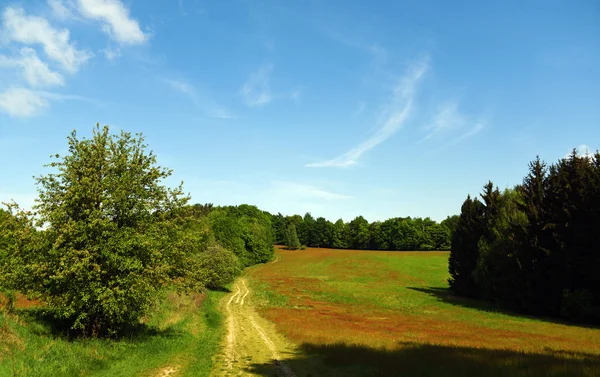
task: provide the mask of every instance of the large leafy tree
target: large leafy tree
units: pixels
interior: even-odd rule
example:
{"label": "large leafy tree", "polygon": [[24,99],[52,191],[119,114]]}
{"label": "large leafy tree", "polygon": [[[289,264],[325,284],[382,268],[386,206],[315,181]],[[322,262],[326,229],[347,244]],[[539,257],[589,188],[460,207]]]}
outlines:
{"label": "large leafy tree", "polygon": [[141,134],[133,135],[127,131],[113,136],[108,128],[97,125],[91,138],[79,139],[75,131],[68,137],[68,153],[64,156],[55,155],[55,160],[48,165],[54,171],[37,179],[39,197],[36,207],[38,228],[45,228],[43,232],[28,232],[20,238],[25,241],[10,254],[0,273],[4,281],[26,294],[41,298],[56,316],[68,320],[73,329],[79,329],[90,335],[113,334],[129,325],[137,324],[140,317],[149,310],[169,282],[183,279],[189,269],[183,268],[194,259],[182,245],[178,223],[181,218],[181,212],[188,199],[182,192],[182,186],[170,190],[161,183],[171,175],[171,170],[158,166],[156,157],[147,147]]}

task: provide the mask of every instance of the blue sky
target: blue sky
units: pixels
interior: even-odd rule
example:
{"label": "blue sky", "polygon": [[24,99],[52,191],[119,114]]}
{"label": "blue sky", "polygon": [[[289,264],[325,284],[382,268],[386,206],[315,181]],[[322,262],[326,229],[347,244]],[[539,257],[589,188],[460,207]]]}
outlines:
{"label": "blue sky", "polygon": [[174,169],[171,186],[182,180],[193,202],[223,204],[254,204],[265,210],[287,214],[307,212],[333,220],[363,215],[370,221],[400,216],[428,216],[438,220],[459,212],[467,193],[477,194],[489,179],[504,189],[520,182],[535,155],[552,162],[564,156],[574,147],[593,151],[600,147],[600,3],[596,1],[309,1],[86,0],[2,1],[0,8],[0,201],[13,199],[28,208],[37,194],[32,176],[43,174],[50,155],[66,151],[66,137],[74,128],[82,135],[89,135],[95,123],[146,134],[148,144],[158,155],[160,164]]}

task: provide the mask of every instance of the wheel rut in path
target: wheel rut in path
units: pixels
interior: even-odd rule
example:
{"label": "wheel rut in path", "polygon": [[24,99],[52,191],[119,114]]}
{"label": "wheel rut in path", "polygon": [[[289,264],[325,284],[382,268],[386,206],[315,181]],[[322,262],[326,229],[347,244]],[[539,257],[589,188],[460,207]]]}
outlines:
{"label": "wheel rut in path", "polygon": [[224,299],[223,303],[226,316],[227,332],[222,353],[217,357],[211,376],[258,376],[263,374],[253,373],[253,365],[259,365],[271,369],[270,373],[285,377],[295,377],[294,373],[285,362],[285,357],[295,353],[294,348],[282,335],[277,333],[273,324],[259,316],[254,307],[252,301],[251,289],[246,278],[241,277],[234,284],[232,293]]}

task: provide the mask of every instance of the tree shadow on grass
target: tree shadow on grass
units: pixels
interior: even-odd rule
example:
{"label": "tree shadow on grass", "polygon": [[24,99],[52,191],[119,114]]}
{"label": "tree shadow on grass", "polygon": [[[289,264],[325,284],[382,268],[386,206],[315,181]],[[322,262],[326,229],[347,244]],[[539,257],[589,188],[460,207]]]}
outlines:
{"label": "tree shadow on grass", "polygon": [[214,287],[208,288],[209,290],[214,291],[227,293],[231,293],[233,291],[227,287],[220,286],[222,287]]}
{"label": "tree shadow on grass", "polygon": [[474,299],[455,295],[448,288],[430,287],[406,287],[408,289],[434,296],[439,301],[466,308],[475,309],[486,312],[493,313],[498,313],[510,316],[532,319],[544,322],[552,323],[570,326],[582,327],[592,329],[599,329],[600,325],[586,323],[570,322],[564,319],[532,315],[519,312],[517,308],[511,308],[496,302]]}
{"label": "tree shadow on grass", "polygon": [[[69,319],[61,318],[57,316],[50,310],[42,308],[31,308],[29,309],[18,309],[17,314],[29,322],[39,325],[31,328],[32,332],[38,335],[43,335],[48,334],[68,341],[72,341],[89,337],[88,335],[79,330],[72,330],[73,321]],[[174,338],[183,335],[183,332],[171,327],[160,329],[155,326],[139,323],[140,324],[131,325],[124,327],[116,334],[110,337],[104,336],[100,336],[100,338],[108,338],[116,340],[125,339],[139,341],[145,341],[152,337]]]}
{"label": "tree shadow on grass", "polygon": [[[301,346],[300,356],[283,360],[286,366],[292,369],[297,377],[319,376],[338,377],[352,377],[356,376],[373,377],[410,377],[414,376],[423,377],[538,377],[591,377],[600,375],[600,356],[591,354],[559,352],[549,350],[546,354],[531,354],[513,351],[481,349],[467,347],[445,346],[410,343],[401,343],[396,350],[375,349],[356,345],[337,344],[329,345],[305,344]],[[275,376],[273,363],[252,364],[246,371],[263,376]]]}

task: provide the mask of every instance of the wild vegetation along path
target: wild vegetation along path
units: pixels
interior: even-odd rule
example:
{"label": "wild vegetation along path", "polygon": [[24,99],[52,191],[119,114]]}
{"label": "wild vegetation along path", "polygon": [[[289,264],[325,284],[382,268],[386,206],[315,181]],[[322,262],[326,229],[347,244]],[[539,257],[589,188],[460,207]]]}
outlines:
{"label": "wild vegetation along path", "polygon": [[295,350],[284,337],[276,332],[273,324],[259,316],[253,305],[251,288],[246,278],[241,277],[233,284],[233,292],[222,300],[223,311],[226,316],[225,323],[227,330],[222,352],[216,358],[211,376],[253,376],[276,375],[287,377],[295,377],[294,373],[285,363],[285,358],[293,356]]}

